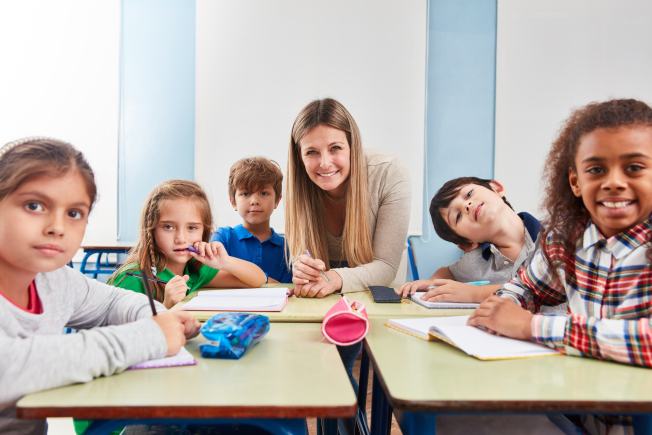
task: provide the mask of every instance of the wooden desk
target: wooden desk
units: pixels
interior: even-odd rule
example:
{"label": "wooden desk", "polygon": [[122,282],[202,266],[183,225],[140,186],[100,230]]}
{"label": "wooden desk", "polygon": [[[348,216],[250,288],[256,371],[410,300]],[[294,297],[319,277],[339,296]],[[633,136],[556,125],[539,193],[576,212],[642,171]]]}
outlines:
{"label": "wooden desk", "polygon": [[363,348],[374,365],[373,405],[371,428],[373,433],[385,433],[388,415],[391,421],[391,405],[404,434],[433,433],[435,426],[435,413],[446,412],[472,413],[505,412],[556,413],[560,412],[579,413],[616,413],[621,414],[652,413],[652,370],[644,368],[586,358],[559,356],[496,361],[480,361],[443,342],[427,342],[384,326],[385,319],[373,319]]}
{"label": "wooden desk", "polygon": [[186,346],[198,362],[195,366],[126,371],[117,375],[96,379],[88,383],[69,386],[27,395],[17,403],[17,417],[22,418],[71,417],[82,419],[121,419],[117,426],[137,423],[126,419],[214,419],[218,418],[261,419],[302,419],[308,417],[353,417],[356,411],[356,402],[354,393],[336,348],[333,344],[323,342],[319,324],[287,324],[277,323],[272,325],[266,337],[239,360],[205,359],[200,356],[198,346],[206,341],[202,336],[192,339]]}
{"label": "wooden desk", "polygon": [[347,293],[347,298],[352,301],[359,301],[364,303],[366,307],[369,319],[380,318],[384,319],[391,318],[412,318],[435,317],[441,317],[470,315],[474,309],[428,309],[410,301],[405,301],[401,303],[375,303],[369,290],[363,292]]}
{"label": "wooden desk", "polygon": [[[258,312],[255,314],[260,314],[269,317],[270,322],[311,323],[321,323],[326,313],[341,297],[340,295],[330,295],[321,299],[313,298],[297,298],[293,296],[290,297],[287,305],[282,312]],[[201,322],[204,322],[220,312],[218,311],[187,311]],[[197,292],[193,292],[182,301],[174,306],[172,310],[181,309],[181,306],[197,295]],[[294,288],[294,284],[267,284],[262,287],[283,287]],[[212,290],[218,290],[220,289],[203,288],[197,291]]]}

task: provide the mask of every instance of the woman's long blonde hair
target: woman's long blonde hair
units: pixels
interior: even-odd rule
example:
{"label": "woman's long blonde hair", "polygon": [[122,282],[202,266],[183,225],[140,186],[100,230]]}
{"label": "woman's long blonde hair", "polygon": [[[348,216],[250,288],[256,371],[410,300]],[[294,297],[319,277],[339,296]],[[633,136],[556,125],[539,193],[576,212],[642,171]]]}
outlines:
{"label": "woman's long blonde hair", "polygon": [[[167,264],[167,258],[156,244],[154,231],[160,222],[161,210],[166,201],[177,199],[191,199],[195,201],[199,209],[203,224],[202,241],[209,242],[212,231],[213,221],[210,204],[207,196],[203,189],[196,183],[184,180],[168,180],[155,187],[147,198],[143,206],[140,221],[138,242],[135,247],[130,250],[128,257],[119,269],[111,275],[107,282],[111,285],[117,285],[121,283],[115,281],[119,275],[129,271],[140,273],[139,269],[144,269],[146,276],[155,277],[156,273],[165,269]],[[159,301],[163,302],[164,292],[164,285],[156,282],[149,282],[154,291],[154,297]],[[202,267],[202,263],[191,260],[188,265],[189,271],[195,272]]]}
{"label": "woman's long blonde hair", "polygon": [[285,242],[289,252],[288,264],[291,265],[307,248],[314,257],[324,260],[327,270],[330,268],[324,216],[324,206],[322,190],[309,178],[301,156],[300,141],[308,132],[319,125],[326,125],[344,131],[350,146],[350,172],[346,185],[346,211],[343,238],[344,252],[350,268],[373,262],[373,255],[368,218],[369,199],[366,164],[364,160],[361,136],[357,125],[353,118],[343,105],[334,99],[328,98],[311,102],[298,115],[293,125],[288,155],[287,180],[285,198]]}

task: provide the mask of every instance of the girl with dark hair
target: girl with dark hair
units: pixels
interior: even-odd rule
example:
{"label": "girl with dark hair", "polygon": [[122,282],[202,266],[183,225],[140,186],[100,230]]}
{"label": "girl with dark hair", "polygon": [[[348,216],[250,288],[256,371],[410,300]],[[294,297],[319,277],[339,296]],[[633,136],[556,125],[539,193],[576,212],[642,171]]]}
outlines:
{"label": "girl with dark hair", "polygon": [[[544,206],[549,216],[541,247],[528,267],[521,270],[515,278],[480,305],[469,320],[468,325],[485,327],[493,332],[514,338],[537,341],[568,354],[652,367],[652,268],[650,264],[650,242],[652,235],[652,108],[640,101],[630,99],[592,103],[574,112],[566,122],[548,155],[544,171],[547,195],[544,200]],[[632,428],[629,418],[616,416],[583,416],[575,421],[586,433],[607,433],[621,425],[626,432]],[[548,315],[534,314],[540,306],[560,304],[568,301],[569,315]]]}

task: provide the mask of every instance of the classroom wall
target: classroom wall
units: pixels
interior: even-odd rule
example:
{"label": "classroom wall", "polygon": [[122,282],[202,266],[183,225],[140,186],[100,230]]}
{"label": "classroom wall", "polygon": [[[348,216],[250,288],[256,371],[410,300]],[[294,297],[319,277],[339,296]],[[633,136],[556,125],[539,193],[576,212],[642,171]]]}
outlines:
{"label": "classroom wall", "polygon": [[423,237],[412,237],[420,278],[430,277],[439,267],[451,264],[461,256],[461,251],[453,245],[438,238],[434,231],[428,210],[431,198],[444,183],[453,178],[470,175],[493,179],[494,153],[494,131],[496,28],[497,6],[495,0],[429,0],[429,11],[426,140],[423,219]]}
{"label": "classroom wall", "polygon": [[119,240],[136,240],[141,207],[147,195],[156,184],[172,178],[194,180],[195,82],[195,2],[191,0],[122,0],[121,109],[119,159]]}
{"label": "classroom wall", "polygon": [[118,119],[120,0],[102,1],[70,0],[22,0],[0,2],[0,146],[15,140],[31,136],[50,136],[69,142],[83,152],[94,171],[98,190],[98,201],[90,216],[84,240],[115,240],[117,225]]}
{"label": "classroom wall", "polygon": [[[213,206],[219,226],[234,226],[243,222],[229,203],[227,186],[229,169],[234,162],[244,157],[262,155],[275,160],[286,171],[289,138],[293,122],[301,109],[313,99],[329,97],[339,100],[354,117],[362,135],[363,146],[399,156],[411,172],[412,198],[409,230],[411,234],[422,234],[423,149],[424,145],[427,0],[402,1],[398,0],[275,0],[197,0],[196,118],[195,177],[213,198]],[[271,225],[277,231],[284,232],[284,206],[282,202],[271,217]]]}
{"label": "classroom wall", "polygon": [[652,67],[652,1],[624,0],[615,1],[576,0],[569,2],[565,0],[501,0],[498,18],[497,61],[496,138],[495,175],[505,186],[507,196],[514,206],[544,218],[544,212],[538,209],[544,194],[540,180],[545,159],[562,123],[574,109],[595,101],[603,101],[613,98],[636,98],[652,105],[652,83],[650,71]]}

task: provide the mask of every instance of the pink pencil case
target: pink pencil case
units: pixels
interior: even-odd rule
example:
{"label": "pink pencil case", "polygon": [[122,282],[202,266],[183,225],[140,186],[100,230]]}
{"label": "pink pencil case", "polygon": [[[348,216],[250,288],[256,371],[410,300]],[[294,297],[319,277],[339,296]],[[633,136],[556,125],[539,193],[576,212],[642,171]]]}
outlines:
{"label": "pink pencil case", "polygon": [[326,313],[322,325],[322,332],[325,338],[334,344],[342,346],[349,346],[359,342],[366,336],[369,330],[369,322],[364,303],[358,301],[350,302],[345,295]]}

